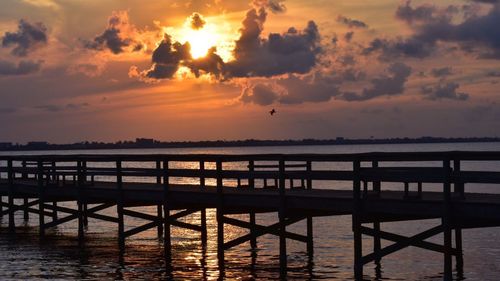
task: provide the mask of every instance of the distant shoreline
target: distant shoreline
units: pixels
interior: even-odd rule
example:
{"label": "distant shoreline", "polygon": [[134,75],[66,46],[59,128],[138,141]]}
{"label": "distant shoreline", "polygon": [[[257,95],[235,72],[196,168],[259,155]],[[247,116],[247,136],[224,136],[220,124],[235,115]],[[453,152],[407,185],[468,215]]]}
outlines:
{"label": "distant shoreline", "polygon": [[112,149],[146,149],[169,148],[191,148],[224,147],[252,147],[275,146],[295,146],[328,145],[352,145],[387,144],[407,144],[430,143],[470,143],[493,142],[500,142],[500,138],[496,137],[451,138],[429,137],[421,137],[419,138],[399,138],[377,139],[352,139],[340,138],[325,140],[310,139],[296,140],[256,140],[252,139],[248,140],[226,141],[222,140],[214,141],[196,141],[174,142],[164,142],[151,139],[136,139],[136,141],[120,141],[115,143],[93,142],[84,142],[69,144],[52,144],[45,142],[30,142],[27,144],[22,144],[0,143],[0,151],[32,151],[55,150],[89,150]]}

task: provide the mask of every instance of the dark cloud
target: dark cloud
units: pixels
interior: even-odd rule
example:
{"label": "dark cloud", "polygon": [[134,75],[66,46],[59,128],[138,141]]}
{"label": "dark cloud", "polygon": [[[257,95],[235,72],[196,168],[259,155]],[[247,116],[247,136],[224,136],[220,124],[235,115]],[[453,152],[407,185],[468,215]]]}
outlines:
{"label": "dark cloud", "polygon": [[258,83],[245,88],[244,88],[241,97],[240,95],[240,100],[244,103],[253,103],[258,105],[265,106],[269,105],[273,103],[278,99],[279,95],[273,88],[266,84]]}
{"label": "dark cloud", "polygon": [[435,68],[431,70],[431,72],[432,76],[437,77],[443,77],[451,75],[453,72],[451,67],[445,67],[441,68]]}
{"label": "dark cloud", "polygon": [[87,103],[68,103],[70,104],[62,105],[51,104],[35,106],[34,108],[40,110],[53,113],[65,111],[78,110],[91,106]]}
{"label": "dark cloud", "polygon": [[352,39],[354,35],[354,32],[352,31],[345,33],[344,38],[346,42],[350,42]]}
{"label": "dark cloud", "polygon": [[195,75],[197,77],[204,73],[210,73],[214,75],[218,79],[223,78],[224,72],[224,63],[220,56],[216,54],[216,47],[211,47],[206,56],[193,60],[185,62],[185,65],[188,66]]}
{"label": "dark cloud", "polygon": [[25,75],[35,73],[39,71],[42,63],[42,61],[27,61],[23,60],[21,61],[17,64],[14,63],[9,61],[5,61],[0,59],[0,76],[4,76]]}
{"label": "dark cloud", "polygon": [[8,47],[15,46],[10,53],[13,55],[23,57],[27,55],[31,52],[41,47],[46,45],[48,40],[47,35],[47,29],[42,22],[32,24],[22,19],[18,23],[18,32],[6,32],[2,39],[2,47]]}
{"label": "dark cloud", "polygon": [[485,74],[489,77],[500,77],[500,71],[496,71],[492,70],[493,71],[489,71]]}
{"label": "dark cloud", "polygon": [[500,0],[471,0],[469,1],[480,3],[484,3],[491,4],[500,3]]}
{"label": "dark cloud", "polygon": [[347,68],[340,71],[338,73],[337,78],[339,82],[354,82],[362,80],[366,78],[366,73],[363,71],[352,68]]}
{"label": "dark cloud", "polygon": [[368,28],[368,25],[362,21],[354,19],[348,18],[342,15],[339,15],[337,18],[337,22],[341,23],[349,27],[350,28]]}
{"label": "dark cloud", "polygon": [[286,89],[286,93],[280,97],[279,102],[285,104],[300,104],[306,102],[325,102],[336,96],[340,93],[338,85],[335,81],[319,74],[315,74],[300,78],[295,75],[290,75],[286,78],[279,79],[277,83]]}
{"label": "dark cloud", "polygon": [[351,66],[355,64],[356,62],[356,60],[354,56],[350,54],[346,54],[346,55],[339,56],[337,59],[337,63],[338,62],[343,66]]}
{"label": "dark cloud", "polygon": [[433,100],[438,100],[447,99],[464,101],[469,98],[469,94],[462,92],[457,92],[457,89],[461,86],[457,83],[453,82],[445,82],[443,81],[433,87],[425,86],[422,87],[422,93],[426,99]]}
{"label": "dark cloud", "polygon": [[229,75],[233,77],[271,76],[289,73],[308,73],[317,62],[317,55],[320,51],[319,42],[320,36],[316,24],[311,20],[305,29],[301,31],[291,28],[286,32],[282,34],[274,33],[269,34],[268,38],[261,38],[261,35],[267,14],[264,8],[258,10],[254,9],[249,10],[243,22],[243,26],[240,30],[241,36],[236,42],[234,53],[235,60],[226,64],[226,69]]}
{"label": "dark cloud", "polygon": [[317,64],[317,56],[321,50],[319,45],[320,37],[318,29],[314,22],[310,21],[304,29],[300,31],[293,27],[289,28],[287,32],[281,34],[277,33],[270,33],[266,39],[261,37],[267,14],[265,8],[249,10],[243,22],[243,26],[240,30],[240,38],[236,41],[233,53],[235,59],[225,64],[213,46],[205,57],[194,60],[190,54],[190,47],[188,43],[182,44],[173,41],[167,36],[153,53],[153,68],[139,75],[136,68],[131,69],[130,76],[139,76],[154,79],[172,78],[180,65],[188,67],[197,76],[205,73],[213,75],[217,78],[222,80],[237,77],[268,77],[290,73],[306,74]]}
{"label": "dark cloud", "polygon": [[197,30],[203,28],[206,23],[206,22],[201,15],[197,13],[193,13],[190,18],[190,24],[192,29]]}
{"label": "dark cloud", "polygon": [[0,114],[9,114],[14,113],[18,111],[18,109],[14,107],[0,107]]}
{"label": "dark cloud", "polygon": [[396,18],[407,22],[411,24],[415,22],[429,21],[433,20],[435,12],[437,10],[435,6],[426,4],[415,8],[411,7],[411,1],[405,1],[407,2],[403,5],[398,6],[395,14]]}
{"label": "dark cloud", "polygon": [[132,51],[140,51],[142,48],[142,44],[134,39],[130,34],[134,28],[130,25],[127,11],[114,11],[108,21],[108,26],[102,34],[97,36],[92,40],[83,42],[85,48],[97,50],[104,50],[108,49],[115,54],[120,54],[130,47]]}
{"label": "dark cloud", "polygon": [[181,62],[181,61],[191,59],[190,50],[190,46],[188,42],[182,44],[178,42],[173,43],[170,37],[166,33],[164,39],[153,52],[152,57],[153,67],[149,70],[147,70],[144,74],[147,78],[158,79],[165,79],[172,78],[177,71]]}
{"label": "dark cloud", "polygon": [[414,38],[412,37],[404,39],[403,38],[391,39],[385,39],[377,38],[372,41],[369,46],[363,49],[362,54],[367,55],[371,54],[375,52],[380,52],[380,59],[385,61],[392,58],[405,57],[421,58],[425,58],[431,55],[435,51],[436,47],[435,42],[431,41],[420,40],[420,38]]}
{"label": "dark cloud", "polygon": [[411,68],[403,63],[394,63],[387,68],[388,75],[381,76],[377,78],[371,79],[372,87],[364,89],[361,93],[347,92],[343,93],[339,98],[349,101],[362,101],[372,99],[381,96],[393,96],[402,94],[404,91],[404,87],[407,80],[411,73]]}
{"label": "dark cloud", "polygon": [[372,41],[368,47],[364,49],[364,54],[369,54],[375,51],[381,51],[383,59],[393,57],[404,56],[422,58],[430,56],[437,48],[437,42],[443,42],[458,43],[464,51],[471,53],[479,50],[478,58],[500,59],[500,20],[500,4],[494,4],[486,14],[473,14],[465,17],[465,19],[461,22],[457,24],[453,17],[457,13],[458,8],[454,6],[450,6],[443,8],[438,8],[434,6],[425,5],[414,8],[411,7],[411,2],[409,1],[399,7],[396,13],[397,17],[404,20],[409,23],[419,22],[411,27],[414,29],[414,34],[408,38],[399,38],[391,40],[378,38]]}
{"label": "dark cloud", "polygon": [[284,3],[284,1],[280,0],[254,0],[253,2],[254,8],[255,6],[258,10],[260,8],[264,8],[269,10],[274,13],[282,13],[286,12],[287,9]]}
{"label": "dark cloud", "polygon": [[331,40],[332,44],[335,46],[336,46],[338,42],[338,38],[336,34],[333,34],[333,36]]}

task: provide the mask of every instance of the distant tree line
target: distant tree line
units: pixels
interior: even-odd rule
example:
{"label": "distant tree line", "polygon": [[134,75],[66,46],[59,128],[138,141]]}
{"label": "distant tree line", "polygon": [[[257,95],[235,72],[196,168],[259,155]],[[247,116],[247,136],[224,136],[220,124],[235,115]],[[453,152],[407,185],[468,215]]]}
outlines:
{"label": "distant tree line", "polygon": [[159,141],[152,139],[138,138],[134,141],[120,141],[112,143],[100,142],[95,141],[91,142],[87,141],[69,144],[52,144],[48,142],[35,141],[24,144],[15,144],[8,142],[0,142],[0,150],[5,151],[49,150],[72,150],[95,149],[117,149],[152,148],[184,148],[207,147],[236,147],[259,146],[289,146],[312,145],[345,145],[368,144],[399,144],[422,143],[453,143],[476,142],[500,142],[500,138],[496,137],[473,137],[455,138],[433,137],[406,138],[364,139],[352,139],[337,137],[339,138],[322,140],[316,139],[288,140],[258,140],[254,139],[240,140],[193,141]]}

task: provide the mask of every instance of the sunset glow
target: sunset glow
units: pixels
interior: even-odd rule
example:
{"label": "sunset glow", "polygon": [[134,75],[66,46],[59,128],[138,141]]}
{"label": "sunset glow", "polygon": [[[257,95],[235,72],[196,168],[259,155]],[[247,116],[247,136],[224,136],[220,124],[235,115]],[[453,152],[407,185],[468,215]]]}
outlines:
{"label": "sunset glow", "polygon": [[192,29],[189,18],[188,17],[181,27],[163,27],[166,34],[171,34],[174,40],[183,43],[189,42],[191,50],[191,55],[193,59],[198,59],[206,56],[210,48],[216,47],[217,51],[216,53],[226,62],[230,61],[233,57],[232,52],[234,48],[234,41],[238,39],[239,34],[233,26],[222,17],[215,17],[213,18],[207,18],[205,24],[200,29]]}
{"label": "sunset glow", "polygon": [[[500,80],[500,2],[481,0],[451,0],[373,1],[351,0],[347,6],[337,1],[273,0],[210,0],[188,1],[169,0],[140,2],[132,1],[99,1],[92,4],[82,0],[66,1],[8,1],[2,8],[0,23],[0,141],[20,142],[40,139],[57,142],[76,142],[84,140],[120,140],[148,137],[165,140],[241,139],[367,138],[438,136],[458,137],[499,135],[500,97],[497,90]],[[278,112],[271,117],[269,113],[273,108]]]}

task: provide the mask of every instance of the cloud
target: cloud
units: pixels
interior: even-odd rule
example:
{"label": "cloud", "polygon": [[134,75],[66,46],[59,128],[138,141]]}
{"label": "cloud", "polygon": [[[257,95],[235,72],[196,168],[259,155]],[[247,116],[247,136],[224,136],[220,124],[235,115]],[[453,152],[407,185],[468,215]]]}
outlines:
{"label": "cloud", "polygon": [[0,114],[9,114],[14,113],[18,111],[18,109],[14,107],[0,107]]}
{"label": "cloud", "polygon": [[258,83],[253,85],[243,88],[242,94],[239,98],[241,102],[246,103],[252,103],[263,106],[266,106],[271,104],[278,100],[280,94],[268,84]]}
{"label": "cloud", "polygon": [[380,52],[380,59],[384,61],[390,59],[401,57],[425,58],[431,55],[435,50],[436,46],[435,42],[431,41],[427,41],[421,40],[417,38],[410,37],[405,39],[401,38],[391,39],[385,39],[377,38],[372,41],[368,47],[363,48],[362,54],[369,55],[375,52]]}
{"label": "cloud", "polygon": [[198,59],[193,59],[190,54],[190,47],[189,43],[182,44],[174,41],[167,35],[155,50],[152,59],[153,65],[151,69],[140,74],[136,67],[130,70],[129,76],[138,76],[147,79],[167,79],[172,78],[181,65],[187,67],[197,76],[204,74],[210,74],[221,80],[225,80],[240,77],[269,77],[291,73],[304,74],[309,72],[317,63],[317,55],[321,52],[319,31],[314,21],[309,21],[306,27],[300,31],[293,27],[289,28],[287,32],[281,33],[270,33],[266,39],[261,36],[267,15],[265,7],[258,10],[252,9],[248,11],[245,18],[242,22],[243,26],[240,30],[240,37],[235,43],[235,47],[233,53],[234,59],[226,64],[218,54],[215,47],[211,48],[206,56]]}
{"label": "cloud", "polygon": [[455,6],[450,6],[442,8],[438,8],[434,6],[424,5],[413,8],[411,6],[411,2],[407,1],[404,5],[400,6],[396,12],[396,17],[409,23],[415,33],[407,38],[385,39],[378,38],[372,41],[369,46],[364,49],[364,54],[370,54],[375,51],[381,51],[381,58],[386,59],[392,57],[405,56],[419,58],[424,58],[433,54],[437,49],[437,43],[441,42],[456,43],[469,52],[476,52],[479,58],[496,59],[500,59],[500,19],[500,4],[495,4],[491,6],[490,10],[483,14],[479,14],[467,12],[462,21],[459,21],[453,17],[460,9]]}
{"label": "cloud", "polygon": [[500,71],[496,71],[492,70],[493,71],[488,71],[486,74],[487,77],[500,77]]}
{"label": "cloud", "polygon": [[90,106],[90,104],[86,103],[69,103],[65,105],[63,105],[49,104],[36,106],[33,108],[47,112],[55,113],[58,112],[75,110],[79,110]]}
{"label": "cloud", "polygon": [[398,6],[395,14],[396,18],[404,21],[410,24],[417,22],[428,21],[434,19],[434,14],[437,10],[435,6],[426,4],[415,8],[411,7],[411,1],[405,1],[407,2],[403,5]]}
{"label": "cloud", "polygon": [[372,87],[366,88],[360,93],[350,92],[346,92],[342,94],[339,98],[343,99],[347,101],[362,101],[372,99],[381,96],[393,96],[402,94],[404,91],[404,87],[407,80],[411,73],[411,68],[405,64],[401,63],[394,63],[387,68],[388,75],[384,75],[371,80]]}
{"label": "cloud", "polygon": [[484,3],[491,4],[500,3],[500,0],[471,0],[469,1],[480,3]]}
{"label": "cloud", "polygon": [[443,77],[451,75],[453,72],[451,67],[445,67],[441,68],[435,68],[431,70],[431,72],[432,76],[437,77]]}
{"label": "cloud", "polygon": [[303,77],[299,77],[295,75],[290,75],[285,78],[280,79],[276,82],[286,89],[286,93],[280,97],[280,103],[287,104],[300,104],[306,102],[325,102],[340,94],[339,87],[336,81],[330,79],[318,73]]}
{"label": "cloud", "polygon": [[286,104],[300,104],[308,102],[316,103],[329,101],[331,98],[340,94],[338,85],[336,81],[319,73],[309,74],[310,75],[301,76],[290,74],[285,77],[274,79],[269,82],[258,82],[244,86],[239,100],[244,103],[253,103],[258,105],[265,106],[275,103]]}
{"label": "cloud", "polygon": [[32,24],[25,20],[21,19],[18,24],[18,32],[6,32],[2,39],[2,47],[7,48],[7,47],[16,46],[12,49],[11,54],[17,56],[22,57],[26,56],[30,53],[46,45],[48,40],[47,35],[47,29],[44,24],[39,22]]}
{"label": "cloud", "polygon": [[354,56],[350,54],[345,54],[347,55],[342,55],[337,58],[337,62],[338,62],[343,66],[351,66],[355,64],[356,62],[356,60]]}
{"label": "cloud", "polygon": [[243,22],[243,26],[240,30],[241,34],[235,45],[234,54],[235,60],[226,64],[226,70],[231,77],[253,77],[257,76],[266,77],[290,73],[307,73],[317,64],[317,55],[321,50],[319,43],[320,36],[317,26],[313,21],[309,21],[306,27],[301,32],[291,26],[287,32],[280,34],[276,33],[272,33],[266,38],[262,38],[261,35],[267,14],[264,8],[258,10],[254,9],[249,10]]}
{"label": "cloud", "polygon": [[463,101],[468,100],[469,94],[462,92],[457,92],[457,89],[461,86],[457,83],[453,82],[446,82],[442,81],[434,87],[424,86],[421,88],[422,92],[426,99],[433,100],[438,100],[447,99]]}
{"label": "cloud", "polygon": [[22,60],[17,64],[14,63],[9,61],[5,61],[0,59],[0,76],[8,76],[25,75],[35,73],[39,71],[40,67],[43,62],[42,61],[38,61]]}
{"label": "cloud", "polygon": [[206,22],[201,15],[197,13],[193,13],[190,18],[190,25],[192,29],[197,30],[203,28],[206,23]]}
{"label": "cloud", "polygon": [[269,10],[273,13],[282,13],[286,12],[287,9],[284,3],[284,1],[278,0],[254,0],[253,2],[253,6],[257,9],[264,8]]}
{"label": "cloud", "polygon": [[182,44],[178,42],[172,43],[171,37],[166,34],[163,40],[153,52],[152,56],[152,60],[153,64],[152,68],[142,73],[142,76],[147,78],[154,79],[165,79],[172,78],[177,71],[180,65],[181,61],[191,59],[190,50],[190,46],[188,42]]}
{"label": "cloud", "polygon": [[350,28],[368,28],[368,25],[362,21],[354,19],[348,18],[342,15],[338,15],[337,19],[337,23],[338,22],[347,26]]}
{"label": "cloud", "polygon": [[350,42],[352,39],[354,35],[354,32],[352,31],[345,33],[344,38],[346,42]]}
{"label": "cloud", "polygon": [[83,42],[85,48],[97,50],[104,50],[108,49],[115,54],[119,54],[128,51],[140,51],[143,47],[142,43],[138,41],[134,38],[136,31],[135,27],[129,21],[128,11],[113,11],[111,16],[108,20],[108,25],[104,32],[93,39],[89,41],[87,40]]}
{"label": "cloud", "polygon": [[210,73],[214,75],[218,79],[222,78],[224,74],[224,62],[221,57],[216,54],[216,47],[213,47],[208,50],[207,56],[199,58],[195,60],[191,60],[184,63],[187,67],[188,66],[195,75],[197,77],[204,73]]}

